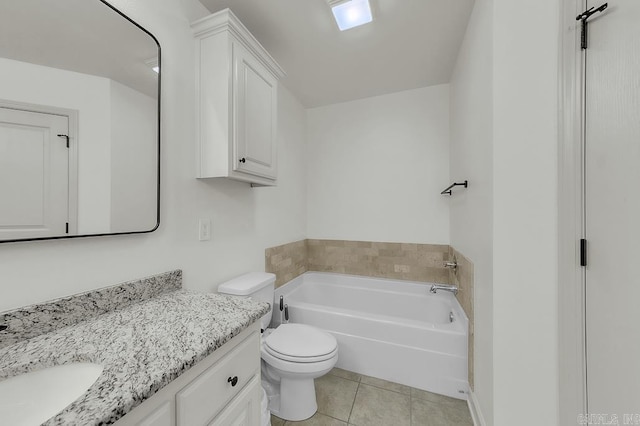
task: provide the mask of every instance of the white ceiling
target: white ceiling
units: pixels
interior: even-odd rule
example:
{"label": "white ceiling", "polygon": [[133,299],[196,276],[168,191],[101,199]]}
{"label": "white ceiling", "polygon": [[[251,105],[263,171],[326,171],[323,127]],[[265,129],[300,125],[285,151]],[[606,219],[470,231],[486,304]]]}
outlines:
{"label": "white ceiling", "polygon": [[0,0],[0,57],[77,72],[110,78],[153,97],[157,97],[157,76],[144,61],[158,58],[158,48],[154,39],[100,1],[74,0],[57,1],[45,0]]}
{"label": "white ceiling", "polygon": [[339,31],[326,0],[199,0],[211,13],[229,7],[288,73],[283,82],[306,107],[314,107],[448,82],[451,74],[473,5],[473,0],[370,0],[374,19],[372,23],[343,32]]}

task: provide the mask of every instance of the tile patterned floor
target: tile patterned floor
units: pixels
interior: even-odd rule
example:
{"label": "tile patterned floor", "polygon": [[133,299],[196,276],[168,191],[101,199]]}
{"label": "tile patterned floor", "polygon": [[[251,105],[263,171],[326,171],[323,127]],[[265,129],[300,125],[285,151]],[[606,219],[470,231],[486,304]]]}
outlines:
{"label": "tile patterned floor", "polygon": [[318,406],[318,412],[311,418],[301,422],[285,421],[272,415],[272,426],[415,426],[474,426],[466,402],[417,389],[335,368],[328,374],[315,381]]}

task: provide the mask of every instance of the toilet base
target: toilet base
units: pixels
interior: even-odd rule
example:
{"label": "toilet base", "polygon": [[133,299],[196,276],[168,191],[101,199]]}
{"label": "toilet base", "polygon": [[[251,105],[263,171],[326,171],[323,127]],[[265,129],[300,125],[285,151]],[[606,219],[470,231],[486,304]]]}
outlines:
{"label": "toilet base", "polygon": [[271,414],[268,408],[268,397],[266,392],[264,388],[262,388],[261,409],[261,420],[260,425],[263,426],[271,426]]}
{"label": "toilet base", "polygon": [[283,419],[293,421],[299,421],[307,419],[311,417],[316,413],[317,409],[316,395],[314,383],[314,379],[303,379],[301,380],[281,378],[280,389],[279,408],[277,416]]}

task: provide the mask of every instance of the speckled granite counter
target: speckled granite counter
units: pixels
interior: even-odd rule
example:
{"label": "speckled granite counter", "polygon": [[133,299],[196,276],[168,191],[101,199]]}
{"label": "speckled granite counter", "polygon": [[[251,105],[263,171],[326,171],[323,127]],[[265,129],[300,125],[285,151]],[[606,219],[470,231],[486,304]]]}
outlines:
{"label": "speckled granite counter", "polygon": [[92,425],[113,423],[136,406],[245,329],[268,311],[268,304],[214,294],[204,294],[178,290],[174,290],[111,312],[10,345],[0,349],[0,380],[24,372],[71,362],[90,362],[103,365],[104,372],[87,392],[55,417],[49,420],[45,425]]}

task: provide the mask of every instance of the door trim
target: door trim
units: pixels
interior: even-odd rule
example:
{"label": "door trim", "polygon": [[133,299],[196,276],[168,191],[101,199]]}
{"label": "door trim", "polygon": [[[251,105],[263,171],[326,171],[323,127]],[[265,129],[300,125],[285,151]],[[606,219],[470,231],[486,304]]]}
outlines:
{"label": "door trim", "polygon": [[69,146],[68,195],[68,210],[69,234],[76,234],[78,229],[78,141],[78,120],[79,112],[75,110],[45,105],[34,104],[11,101],[0,99],[0,107],[17,110],[54,115],[63,116],[68,118],[68,130],[70,142]]}
{"label": "door trim", "polygon": [[584,113],[583,109],[584,83],[583,77],[584,59],[580,44],[580,24],[574,18],[586,8],[586,0],[569,0],[561,3],[560,44],[559,131],[558,162],[559,183],[558,194],[558,266],[559,370],[560,424],[576,424],[579,415],[587,413],[585,309],[585,268],[580,266],[580,239],[584,237],[583,147],[584,131]]}

